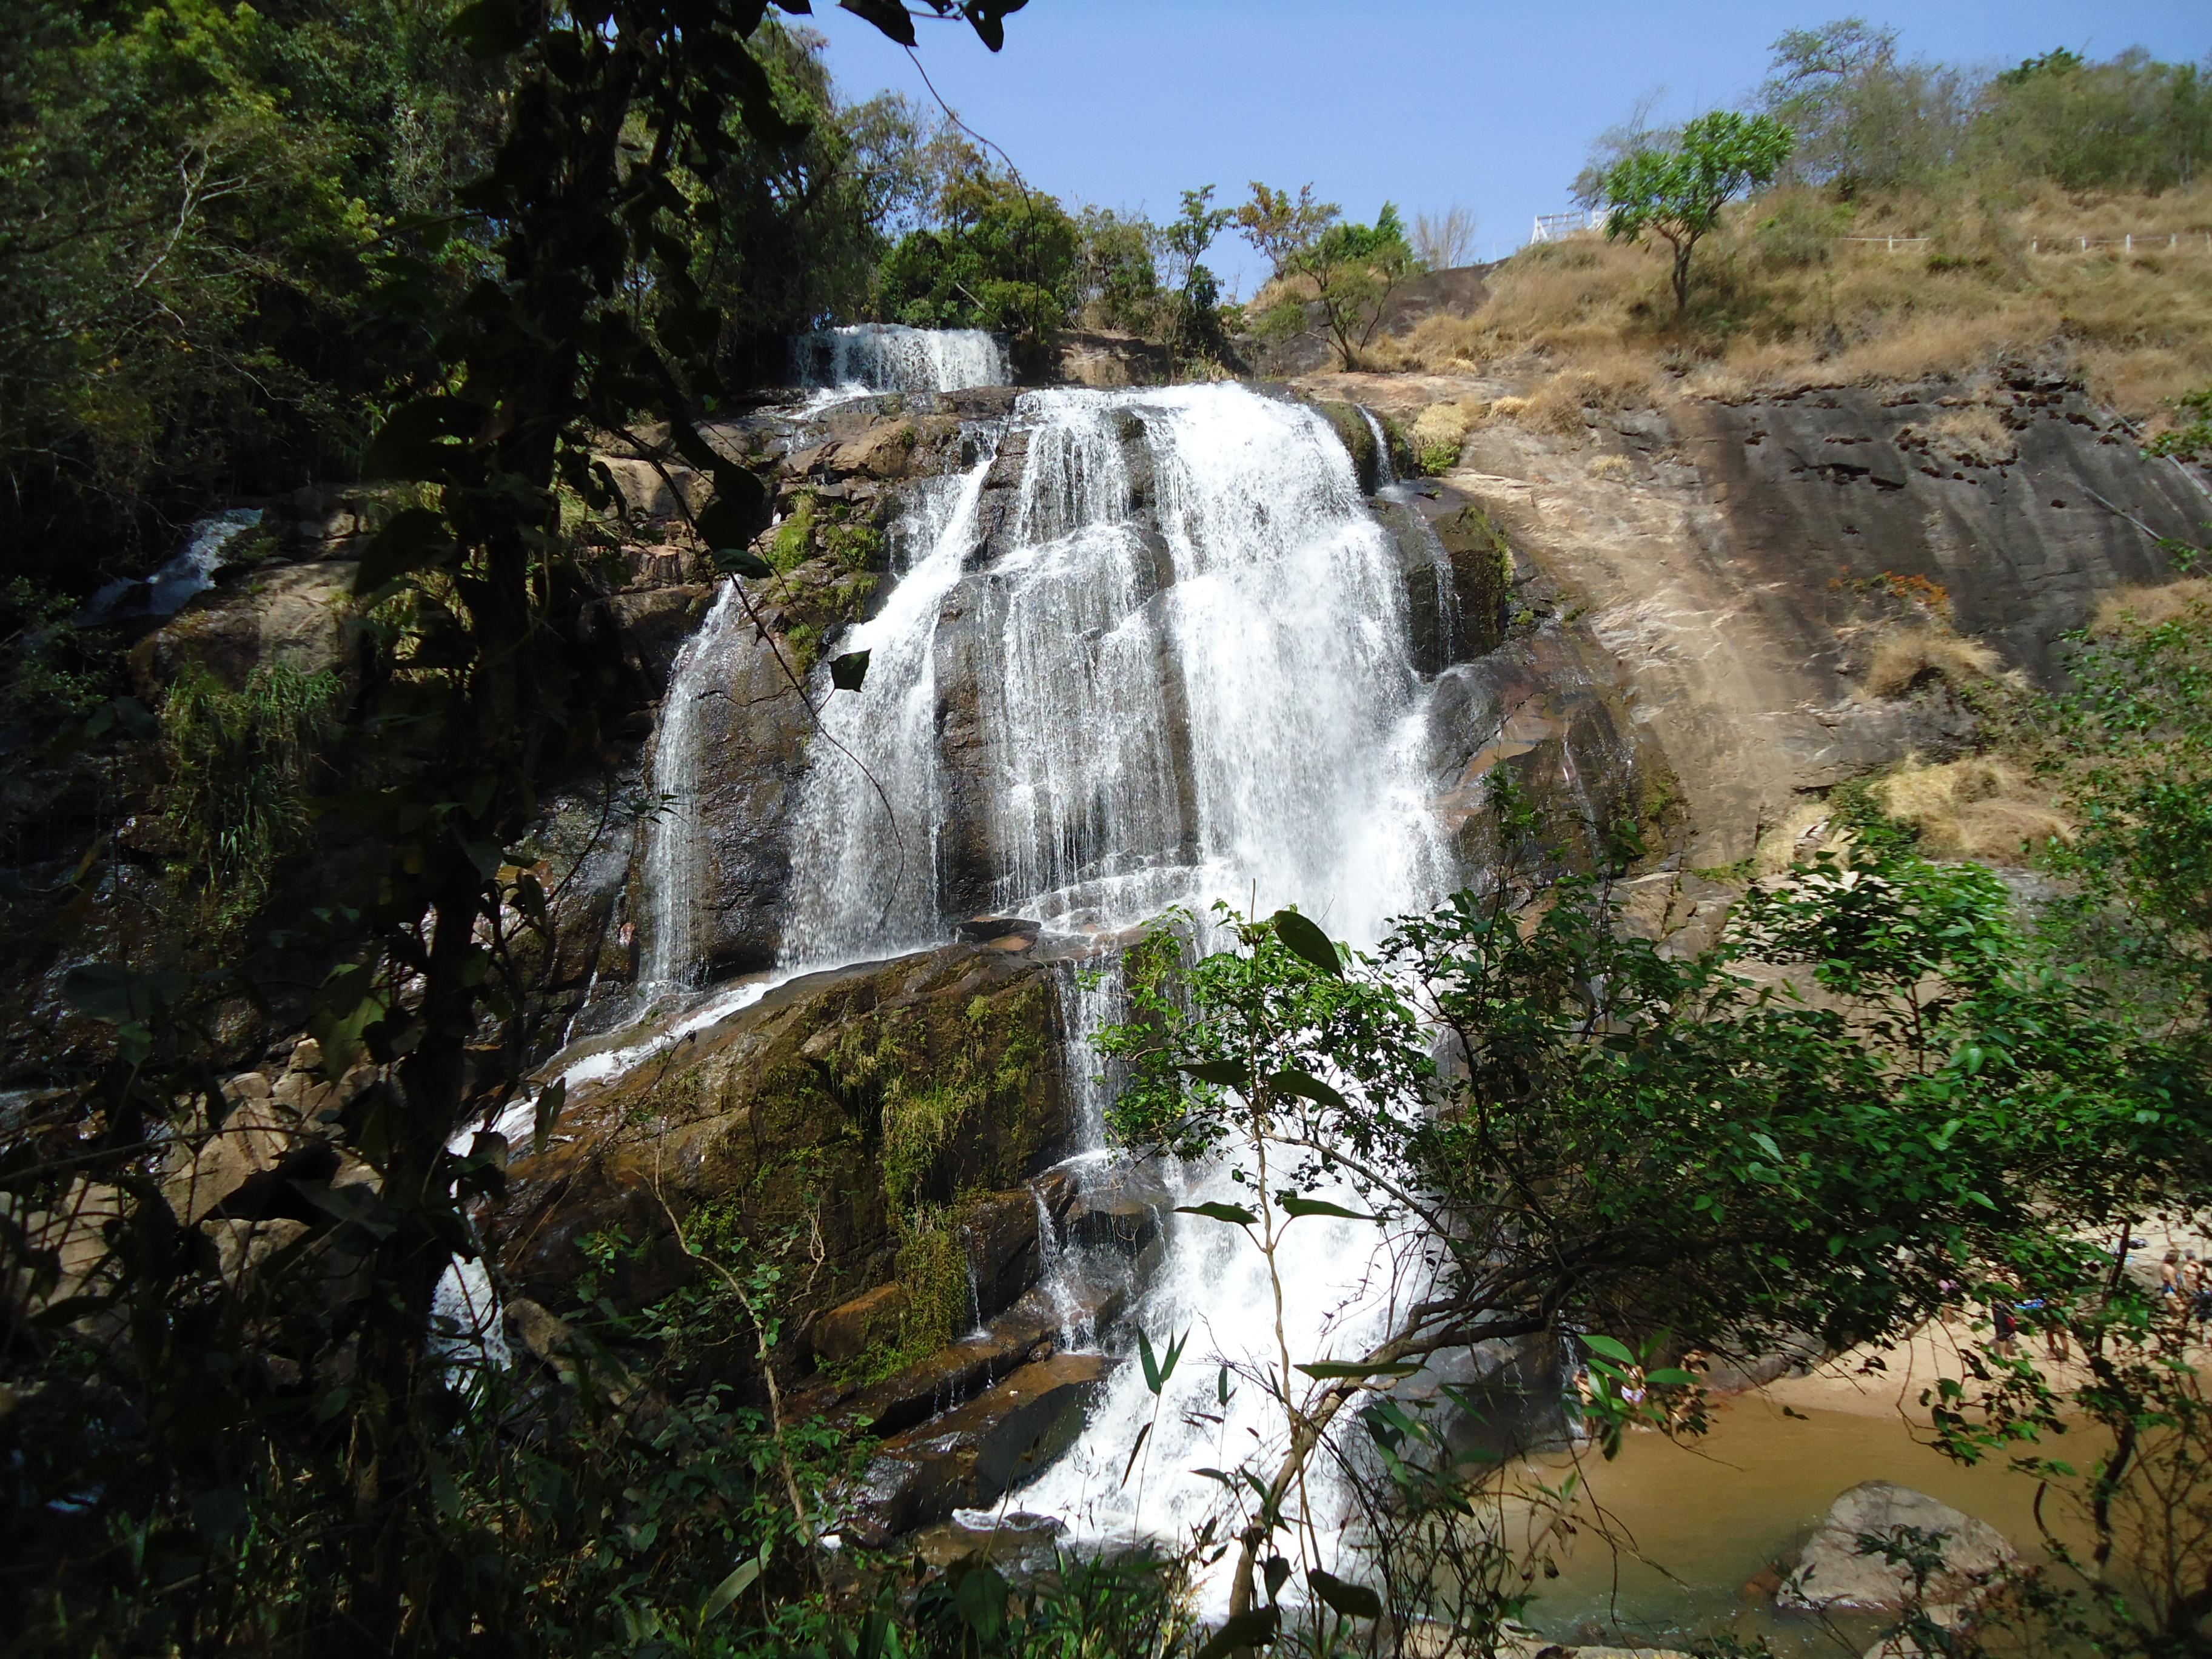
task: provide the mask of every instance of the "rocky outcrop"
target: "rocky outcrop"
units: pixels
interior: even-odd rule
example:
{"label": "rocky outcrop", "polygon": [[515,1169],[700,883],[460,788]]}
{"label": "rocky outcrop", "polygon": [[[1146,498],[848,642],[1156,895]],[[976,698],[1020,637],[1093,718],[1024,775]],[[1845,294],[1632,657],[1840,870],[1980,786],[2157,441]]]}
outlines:
{"label": "rocky outcrop", "polygon": [[1923,1604],[1929,1609],[1966,1607],[1980,1597],[1994,1576],[2017,1559],[2017,1552],[1997,1529],[1915,1490],[1878,1480],[1853,1487],[1838,1498],[1776,1592],[1777,1605],[1793,1610],[1841,1609],[1895,1612],[1905,1610],[1913,1600],[1912,1572],[1865,1544],[1904,1542],[1900,1528],[1941,1534],[1942,1567],[1927,1580]]}
{"label": "rocky outcrop", "polygon": [[[1684,399],[1648,410],[1587,411],[1582,436],[1562,438],[1498,419],[1476,428],[1449,483],[1480,506],[1524,558],[1557,580],[1568,609],[1620,665],[1638,728],[1663,750],[1684,789],[1696,866],[1731,865],[1805,797],[1917,753],[1942,757],[1972,743],[1975,715],[1937,676],[1917,678],[1899,696],[1872,696],[1863,688],[1873,653],[1902,630],[1948,630],[1994,645],[2006,665],[2044,682],[2057,673],[2057,640],[2087,622],[2100,593],[2169,574],[2157,537],[2191,535],[2204,500],[2180,468],[2142,464],[2128,434],[2069,389],[2037,383],[1967,396],[1948,387],[1831,390],[1735,404]],[[1971,404],[1979,426],[1997,422],[2008,441],[1967,451],[1923,447],[1930,428]],[[1336,376],[1321,388],[1369,398],[1388,377]],[[1504,386],[1471,381],[1460,391],[1496,396]],[[1422,396],[1449,389],[1428,376]]]}
{"label": "rocky outcrop", "polygon": [[1078,1437],[1087,1407],[1115,1363],[1099,1353],[1064,1353],[1024,1366],[976,1399],[882,1443],[862,1479],[857,1498],[855,1530],[871,1543],[949,1516],[955,1510],[986,1507],[1037,1474]]}
{"label": "rocky outcrop", "polygon": [[[696,1271],[675,1236],[678,1221],[699,1249],[717,1239],[793,1240],[815,1257],[779,1313],[793,1330],[893,1280],[926,1312],[942,1308],[944,1257],[915,1243],[957,1233],[971,1216],[1006,1268],[1021,1252],[1018,1227],[1007,1244],[1006,1194],[1057,1156],[1072,1129],[1054,972],[1021,954],[959,945],[938,951],[796,979],[611,1079],[574,1086],[556,1145],[513,1164],[507,1197],[484,1224],[513,1285],[554,1306],[586,1263],[580,1240],[617,1229],[644,1246],[613,1267],[608,1291],[620,1307],[655,1302]],[[751,1348],[732,1336],[732,1370],[748,1367]],[[950,1257],[955,1294],[965,1304],[964,1266]]]}
{"label": "rocky outcrop", "polygon": [[1065,331],[1060,334],[1059,379],[1066,385],[1106,389],[1168,383],[1174,378],[1174,356],[1170,347],[1132,335],[1100,331]]}

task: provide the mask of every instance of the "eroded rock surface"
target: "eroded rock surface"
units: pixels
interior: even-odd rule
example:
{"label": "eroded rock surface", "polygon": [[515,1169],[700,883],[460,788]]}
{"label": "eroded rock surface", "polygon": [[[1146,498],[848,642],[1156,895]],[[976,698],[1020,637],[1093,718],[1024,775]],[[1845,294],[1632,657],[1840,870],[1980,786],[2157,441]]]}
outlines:
{"label": "eroded rock surface", "polygon": [[1776,1597],[1778,1606],[1796,1610],[1832,1608],[1895,1612],[1906,1607],[1911,1593],[1911,1573],[1877,1553],[1862,1553],[1861,1539],[1896,1540],[1902,1527],[1942,1534],[1943,1567],[1927,1582],[1925,1601],[1930,1607],[1971,1603],[1996,1571],[2016,1559],[2016,1551],[1996,1528],[1911,1488],[1880,1480],[1863,1483],[1838,1497],[1784,1580]]}

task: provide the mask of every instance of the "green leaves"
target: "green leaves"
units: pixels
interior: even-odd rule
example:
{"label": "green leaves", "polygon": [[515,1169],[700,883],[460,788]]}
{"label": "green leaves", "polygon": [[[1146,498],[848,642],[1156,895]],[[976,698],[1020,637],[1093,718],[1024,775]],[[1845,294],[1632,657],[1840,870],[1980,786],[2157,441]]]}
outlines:
{"label": "green leaves", "polygon": [[1163,1357],[1157,1358],[1147,1335],[1140,1330],[1139,1335],[1140,1358],[1148,1390],[1156,1396],[1160,1395],[1166,1383],[1171,1377],[1188,1338],[1188,1330],[1170,1341]]}
{"label": "green leaves", "polygon": [[475,0],[453,15],[446,26],[446,33],[472,57],[482,59],[501,57],[519,50],[532,37],[525,8],[514,0]]}
{"label": "green leaves", "polygon": [[1272,1074],[1267,1081],[1279,1092],[1340,1109],[1346,1108],[1347,1102],[1339,1091],[1302,1069],[1286,1067]]}
{"label": "green leaves", "polygon": [[764,1541],[757,1555],[742,1561],[714,1588],[702,1605],[699,1616],[702,1624],[712,1620],[732,1605],[738,1598],[759,1578],[769,1560],[772,1545]]}
{"label": "green leaves", "polygon": [[755,580],[766,580],[775,574],[772,567],[758,555],[744,548],[721,548],[714,550],[711,556],[717,570],[723,574]]}
{"label": "green leaves", "polygon": [[422,567],[442,563],[455,548],[443,514],[428,508],[409,507],[394,515],[373,538],[356,573],[352,592],[359,598],[380,593],[387,585]]}
{"label": "green leaves", "polygon": [[541,1089],[534,1106],[532,1147],[533,1154],[542,1155],[557,1123],[566,1099],[566,1079],[556,1079]]}
{"label": "green leaves", "polygon": [[1308,1571],[1309,1586],[1324,1604],[1344,1617],[1371,1620],[1379,1618],[1383,1608],[1378,1594],[1368,1587],[1349,1583],[1316,1567]]}
{"label": "green leaves", "polygon": [[1328,1201],[1308,1198],[1296,1194],[1284,1194],[1278,1196],[1277,1205],[1292,1218],[1315,1216],[1371,1221],[1379,1218],[1372,1215],[1358,1212]]}
{"label": "green leaves", "polygon": [[1296,1364],[1294,1369],[1317,1381],[1363,1380],[1376,1377],[1401,1378],[1416,1374],[1424,1367],[1419,1361],[1383,1362],[1357,1361],[1350,1362],[1322,1361]]}
{"label": "green leaves", "polygon": [[1178,1062],[1177,1069],[1204,1082],[1241,1090],[1248,1086],[1249,1070],[1243,1061],[1233,1060]]}
{"label": "green leaves", "polygon": [[457,398],[440,395],[418,398],[400,405],[387,416],[364,454],[362,471],[365,477],[437,482],[445,478],[454,460],[469,447],[466,441],[483,433],[489,421],[489,410]]}
{"label": "green leaves", "polygon": [[1343,968],[1335,948],[1321,928],[1293,909],[1279,909],[1268,920],[1285,945],[1298,957],[1328,975],[1341,977]]}
{"label": "green leaves", "polygon": [[1279,1607],[1271,1605],[1249,1610],[1228,1619],[1199,1650],[1195,1659],[1224,1659],[1239,1650],[1270,1645],[1278,1638],[1282,1616]]}
{"label": "green leaves", "polygon": [[843,653],[832,659],[830,667],[833,687],[839,690],[856,692],[861,690],[868,670],[871,654],[867,649]]}
{"label": "green leaves", "polygon": [[70,969],[64,977],[62,992],[64,1001],[77,1013],[112,1024],[150,1024],[163,1016],[185,995],[191,982],[188,975],[172,971],[142,972],[115,963],[94,963]]}
{"label": "green leaves", "polygon": [[1176,1206],[1175,1212],[1192,1214],[1242,1226],[1255,1225],[1261,1218],[1255,1212],[1243,1207],[1217,1201],[1208,1201],[1199,1205]]}
{"label": "green leaves", "polygon": [[696,515],[696,526],[702,539],[714,548],[742,549],[764,527],[768,514],[768,491],[758,477],[747,469],[730,465],[706,447],[702,441],[698,448],[708,457],[706,463],[714,480],[714,498]]}

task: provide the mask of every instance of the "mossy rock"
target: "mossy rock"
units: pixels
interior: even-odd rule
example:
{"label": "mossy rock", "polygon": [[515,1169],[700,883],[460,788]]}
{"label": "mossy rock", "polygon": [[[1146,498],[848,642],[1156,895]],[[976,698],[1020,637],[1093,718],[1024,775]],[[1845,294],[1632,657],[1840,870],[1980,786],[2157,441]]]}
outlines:
{"label": "mossy rock", "polygon": [[[917,1241],[945,1227],[965,1200],[1018,1186],[1063,1152],[1074,1127],[1054,971],[1005,951],[966,945],[797,979],[622,1078],[575,1090],[560,1122],[564,1141],[514,1164],[508,1193],[485,1227],[512,1282],[528,1295],[557,1307],[587,1263],[579,1242],[618,1232],[629,1244],[609,1271],[607,1291],[617,1308],[647,1307],[696,1276],[677,1243],[668,1212],[759,1261],[788,1261],[776,1313],[794,1328],[819,1310],[893,1277],[918,1276]],[[939,1297],[930,1304],[930,1328],[945,1323]]]}

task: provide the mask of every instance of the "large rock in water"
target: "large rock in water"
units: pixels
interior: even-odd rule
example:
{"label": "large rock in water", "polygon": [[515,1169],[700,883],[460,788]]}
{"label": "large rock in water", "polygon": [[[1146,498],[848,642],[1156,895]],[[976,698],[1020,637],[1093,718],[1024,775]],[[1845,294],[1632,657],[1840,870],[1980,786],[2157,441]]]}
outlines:
{"label": "large rock in water", "polygon": [[[646,1307],[695,1275],[672,1228],[671,1212],[697,1240],[799,1238],[817,1265],[790,1277],[779,1312],[792,1330],[898,1273],[900,1218],[933,1213],[957,1230],[971,1207],[996,1220],[1006,1194],[1062,1152],[1073,1126],[1054,969],[1013,953],[964,945],[796,979],[612,1079],[573,1085],[556,1141],[540,1155],[515,1158],[506,1198],[484,1220],[485,1237],[521,1293],[558,1308],[587,1265],[580,1241],[617,1230],[644,1246],[610,1269],[607,1293],[618,1308]],[[730,1333],[728,1368],[751,1370],[751,1342]],[[786,1345],[795,1372],[800,1349]]]}
{"label": "large rock in water", "polygon": [[1862,1538],[1892,1539],[1902,1527],[1943,1534],[1943,1568],[1928,1582],[1924,1603],[1929,1609],[1972,1602],[1994,1571],[2014,1559],[2017,1553],[1997,1529],[1923,1493],[1893,1483],[1876,1480],[1863,1483],[1838,1497],[1776,1594],[1778,1606],[1795,1610],[1835,1608],[1898,1612],[1907,1606],[1912,1583],[1906,1568],[1891,1564],[1879,1553],[1862,1553]]}

